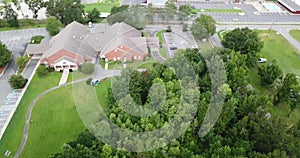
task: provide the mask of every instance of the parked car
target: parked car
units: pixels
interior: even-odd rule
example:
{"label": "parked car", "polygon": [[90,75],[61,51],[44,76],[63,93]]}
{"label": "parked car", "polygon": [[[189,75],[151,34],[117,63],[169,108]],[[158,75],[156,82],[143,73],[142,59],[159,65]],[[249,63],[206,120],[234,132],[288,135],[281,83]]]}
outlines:
{"label": "parked car", "polygon": [[267,62],[267,59],[265,58],[259,58],[257,62],[262,63]]}
{"label": "parked car", "polygon": [[177,47],[176,46],[172,46],[171,45],[170,50],[177,50]]}

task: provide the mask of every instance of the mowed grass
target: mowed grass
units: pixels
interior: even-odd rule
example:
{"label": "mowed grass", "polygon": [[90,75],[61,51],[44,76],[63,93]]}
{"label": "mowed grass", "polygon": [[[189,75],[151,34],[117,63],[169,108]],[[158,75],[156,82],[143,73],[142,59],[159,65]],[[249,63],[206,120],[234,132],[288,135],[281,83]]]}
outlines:
{"label": "mowed grass", "polygon": [[120,4],[120,0],[106,0],[102,2],[88,4],[84,4],[85,8],[84,7],[85,12],[91,11],[91,10],[95,8],[99,10],[101,12],[111,12],[111,8],[115,6],[118,7]]}
{"label": "mowed grass", "polygon": [[59,152],[63,144],[71,140],[75,140],[79,133],[83,132],[86,129],[77,113],[74,101],[72,90],[72,86],[70,84],[69,86],[60,88],[49,93],[39,99],[34,108],[32,114],[31,118],[32,122],[30,124],[28,139],[24,149],[20,157],[23,158],[33,158],[48,157],[52,154]]}
{"label": "mowed grass", "polygon": [[[275,59],[280,67],[284,73],[294,73],[299,76],[300,74],[300,59],[296,49],[281,35],[276,33],[275,31],[263,31],[259,30],[259,35],[264,42],[264,46],[262,50],[262,57],[267,58],[268,62],[264,64],[267,64],[274,59]],[[300,112],[299,108],[294,111],[289,115],[290,109],[288,105],[284,104],[280,104],[272,107],[268,107],[268,111],[273,115],[280,115],[286,117],[289,124],[294,125],[297,123],[300,118]],[[265,94],[271,96],[272,94],[272,88],[268,86],[261,86],[260,80],[257,69],[251,68],[249,74],[250,82],[255,89],[260,93]]]}
{"label": "mowed grass", "polygon": [[156,37],[160,38],[159,39],[159,44],[160,44],[164,43],[163,38],[163,33],[168,31],[165,30],[162,30],[156,33]]}
{"label": "mowed grass", "polygon": [[278,34],[277,35],[274,31],[268,32],[264,31],[260,31],[259,35],[264,42],[264,46],[262,50],[262,57],[267,58],[268,61],[272,61],[273,59],[277,60],[277,62],[280,67],[284,72],[285,73],[294,73],[298,76],[300,76],[300,55],[297,49],[290,44],[282,35]]}
{"label": "mowed grass", "polygon": [[3,136],[1,140],[0,141],[0,153],[1,157],[6,151],[6,150],[10,150],[12,152],[10,157],[14,157],[13,156],[16,152],[17,151],[22,139],[25,122],[26,115],[28,108],[30,104],[37,95],[46,90],[52,87],[54,87],[58,85],[61,75],[61,73],[57,72],[52,72],[54,73],[50,73],[47,77],[41,78],[36,75],[33,78],[18,107]]}
{"label": "mowed grass", "polygon": [[106,78],[108,79],[105,79],[101,81],[100,82],[96,87],[95,89],[96,91],[97,96],[99,103],[102,107],[104,110],[105,111],[107,110],[108,106],[107,98],[108,94],[108,88],[112,87],[111,86],[111,78]]}
{"label": "mowed grass", "polygon": [[290,30],[290,32],[289,32],[292,37],[300,43],[300,30],[296,29],[292,29],[294,30]]}
{"label": "mowed grass", "polygon": [[159,52],[161,56],[167,59],[168,58],[167,55],[166,50],[163,46],[162,48],[159,48]]}

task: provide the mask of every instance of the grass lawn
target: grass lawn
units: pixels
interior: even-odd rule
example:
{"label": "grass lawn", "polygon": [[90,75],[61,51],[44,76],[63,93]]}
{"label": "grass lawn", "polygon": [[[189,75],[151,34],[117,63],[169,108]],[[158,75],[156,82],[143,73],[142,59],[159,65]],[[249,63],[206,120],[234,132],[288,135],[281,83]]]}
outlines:
{"label": "grass lawn", "polygon": [[39,94],[45,90],[58,85],[61,75],[61,73],[55,72],[54,72],[43,78],[39,78],[36,74],[32,80],[19,105],[2,138],[0,141],[0,153],[1,157],[5,152],[7,150],[13,151],[12,152],[11,157],[15,154],[21,142],[25,123],[25,119],[28,108],[33,99]]}
{"label": "grass lawn", "polygon": [[60,151],[63,144],[71,140],[74,140],[78,135],[86,129],[79,117],[76,110],[74,101],[72,93],[72,87],[70,84],[69,86],[58,89],[47,94],[39,99],[35,106],[33,110],[31,120],[33,121],[30,125],[29,131],[28,140],[22,153],[20,157],[25,158],[29,157],[32,158],[48,157],[52,154]]}
{"label": "grass lawn", "polygon": [[107,88],[111,87],[111,78],[106,78],[108,79],[105,79],[101,81],[100,82],[96,87],[95,91],[96,90],[97,97],[100,105],[103,107],[104,111],[108,110],[107,109],[108,104],[107,103],[107,97],[108,93]]}
{"label": "grass lawn", "polygon": [[30,41],[30,44],[40,44],[42,40],[43,38],[44,40],[44,36],[38,35],[37,36],[33,36]]}
{"label": "grass lawn", "polygon": [[300,30],[296,29],[292,30],[289,31],[291,32],[289,32],[292,37],[300,43]]}
{"label": "grass lawn", "polygon": [[207,40],[208,41],[203,41],[196,39],[195,39],[197,43],[199,48],[200,48],[200,51],[205,51],[209,50],[213,48],[213,45]]}
{"label": "grass lawn", "polygon": [[[276,59],[281,69],[286,73],[294,73],[300,77],[300,55],[296,53],[296,48],[293,47],[282,35],[278,34],[274,31],[265,30],[263,31],[259,30],[259,35],[264,42],[264,46],[262,50],[262,57],[267,58],[269,62]],[[274,115],[284,115],[287,119],[288,124],[296,124],[300,117],[300,112],[299,108],[294,111],[288,118],[287,114],[289,113],[289,106],[284,104],[283,104],[272,107],[268,107],[268,111],[269,111]],[[257,73],[257,69],[250,69],[249,75],[250,81],[252,85],[258,92],[268,94],[266,95],[271,95],[272,92],[270,87],[260,85],[260,81],[259,77]]]}
{"label": "grass lawn", "polygon": [[166,51],[164,47],[160,48],[159,47],[159,52],[161,56],[167,59],[168,58],[167,55]]}
{"label": "grass lawn", "polygon": [[88,4],[84,4],[85,8],[84,7],[85,12],[91,11],[93,8],[97,8],[100,12],[110,12],[112,7],[117,6],[121,5],[120,4],[120,0],[104,0],[106,1],[96,3]]}
{"label": "grass lawn", "polygon": [[240,9],[204,9],[206,13],[207,12],[215,12],[230,13],[240,13],[244,12]]}
{"label": "grass lawn", "polygon": [[156,37],[160,38],[159,39],[159,44],[162,44],[164,42],[163,39],[163,33],[168,31],[165,30],[162,30],[156,33]]}
{"label": "grass lawn", "polygon": [[273,61],[271,60],[276,59],[278,64],[284,72],[285,73],[294,73],[298,76],[300,76],[300,54],[298,54],[296,48],[293,47],[282,35],[278,34],[277,35],[274,31],[268,32],[264,31],[260,31],[260,34],[259,34],[261,38],[264,42],[264,46],[262,52],[262,57],[269,59],[267,60],[269,61]]}
{"label": "grass lawn", "polygon": [[[132,67],[141,69],[145,69],[151,67],[152,67],[152,65],[155,61],[154,59],[150,58],[150,59],[146,61],[142,61],[128,62],[126,64],[127,67]],[[119,70],[123,69],[123,63],[122,61],[116,62],[112,61],[108,61],[108,70]],[[105,68],[105,60],[101,60],[100,63],[101,67],[104,68]]]}

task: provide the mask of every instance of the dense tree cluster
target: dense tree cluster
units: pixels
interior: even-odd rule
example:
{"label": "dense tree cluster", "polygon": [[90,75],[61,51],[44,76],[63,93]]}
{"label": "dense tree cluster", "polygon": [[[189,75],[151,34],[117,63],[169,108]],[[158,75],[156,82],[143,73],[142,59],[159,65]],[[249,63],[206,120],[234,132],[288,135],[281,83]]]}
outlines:
{"label": "dense tree cluster", "polygon": [[194,20],[191,28],[192,34],[193,34],[195,38],[202,39],[207,38],[212,35],[216,32],[216,23],[214,19],[210,16],[209,15],[201,14],[202,15]]}
{"label": "dense tree cluster", "polygon": [[[246,65],[246,55],[227,49],[216,49],[199,54],[197,49],[178,50],[173,60],[174,64],[169,66],[182,65],[177,70],[163,65],[157,64],[143,72],[134,71],[129,69],[123,72],[120,78],[115,83],[118,90],[108,88],[108,106],[106,113],[110,120],[120,127],[136,131],[151,131],[160,128],[165,124],[169,122],[170,118],[175,117],[178,106],[180,95],[185,92],[180,86],[184,81],[177,73],[187,76],[189,69],[178,60],[180,54],[186,58],[195,71],[199,86],[200,93],[198,98],[199,103],[195,118],[184,134],[176,139],[166,146],[155,150],[139,153],[120,150],[103,143],[88,132],[81,133],[76,140],[67,143],[62,147],[62,151],[51,156],[56,158],[69,157],[107,157],[221,157],[259,157],[263,158],[272,157],[297,157],[300,153],[300,132],[299,134],[300,124],[288,125],[282,116],[277,116],[267,117],[267,107],[272,106],[272,101],[268,96],[255,93],[249,86],[247,77],[249,69]],[[214,90],[226,92],[226,97],[224,103],[222,112],[213,129],[205,136],[199,137],[198,132],[204,120],[203,120],[207,110],[210,105],[210,99]],[[115,102],[121,99],[121,104],[139,107],[155,108],[153,102],[160,101],[165,93],[166,99],[160,111],[149,117],[142,118],[128,114]],[[280,97],[290,98],[290,96],[281,96],[285,94],[290,95],[289,91],[296,86],[295,76],[287,74],[284,78],[280,78],[283,82],[277,87],[278,92],[276,96]],[[214,81],[215,89],[211,83],[216,71],[220,69],[219,59],[223,59],[227,77],[227,84],[223,84],[218,80]],[[129,84],[129,91],[135,105],[131,102],[126,102],[127,95],[123,96],[125,87],[120,82],[121,78],[127,78],[131,77]],[[165,91],[160,91],[155,95],[149,95],[152,88],[157,88],[156,83],[164,85]],[[123,145],[129,145],[133,142],[128,141]],[[140,146],[145,147],[143,141]]]}
{"label": "dense tree cluster", "polygon": [[0,40],[0,67],[2,67],[6,65],[6,64],[10,62],[11,58],[11,51],[8,50],[5,44],[3,44]]}
{"label": "dense tree cluster", "polygon": [[51,37],[52,36],[53,36],[59,33],[60,32],[61,22],[59,20],[52,16],[52,17],[47,18],[46,27],[47,30]]}

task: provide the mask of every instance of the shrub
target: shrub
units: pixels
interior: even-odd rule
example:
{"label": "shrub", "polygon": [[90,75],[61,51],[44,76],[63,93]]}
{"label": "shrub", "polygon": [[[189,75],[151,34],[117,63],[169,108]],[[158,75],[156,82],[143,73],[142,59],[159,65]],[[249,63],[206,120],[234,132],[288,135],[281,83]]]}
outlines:
{"label": "shrub", "polygon": [[12,88],[15,89],[19,89],[23,88],[26,84],[27,83],[27,79],[26,79],[21,75],[12,75],[9,79],[9,83]]}
{"label": "shrub", "polygon": [[48,71],[45,65],[40,65],[37,69],[37,71],[36,71],[39,77],[43,77],[47,75],[48,73]]}
{"label": "shrub", "polygon": [[48,72],[52,72],[56,70],[55,69],[54,67],[47,67]]}
{"label": "shrub", "polygon": [[93,78],[88,78],[86,81],[87,86],[88,85],[91,85],[92,79]]}
{"label": "shrub", "polygon": [[80,70],[82,73],[89,74],[93,73],[95,69],[94,64],[90,63],[84,63],[83,65],[82,63]]}

